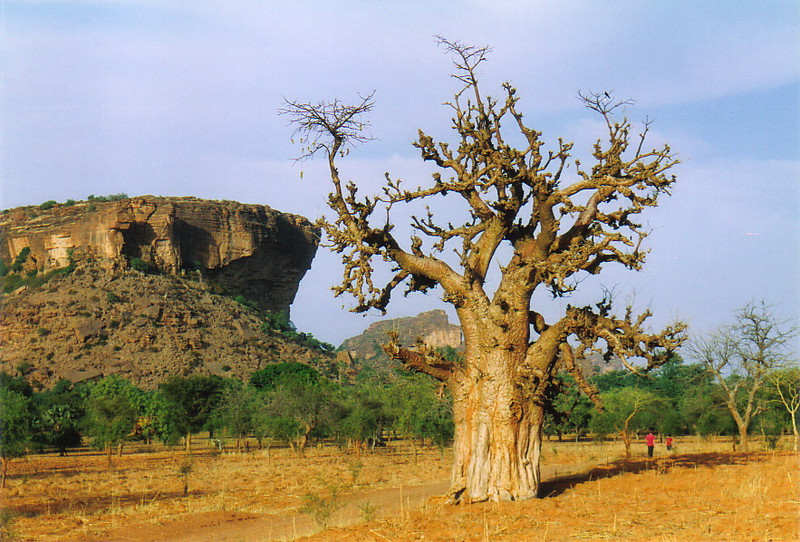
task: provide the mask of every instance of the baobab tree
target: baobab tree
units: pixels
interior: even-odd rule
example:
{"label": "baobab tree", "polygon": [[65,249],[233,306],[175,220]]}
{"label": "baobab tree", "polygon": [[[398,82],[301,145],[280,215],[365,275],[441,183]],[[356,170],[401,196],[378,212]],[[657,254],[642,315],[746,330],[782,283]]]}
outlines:
{"label": "baobab tree", "polygon": [[[287,100],[283,109],[305,145],[302,156],[326,155],[332,188],[328,201],[334,219],[320,219],[330,247],[343,256],[343,279],[333,292],[355,296],[353,311],[385,310],[394,291],[404,285],[407,294],[441,287],[443,301],[455,307],[466,345],[462,362],[450,360],[423,345],[403,346],[394,337],[383,348],[410,368],[441,380],[452,393],[455,430],[450,496],[454,502],[525,499],[537,496],[545,394],[559,364],[571,373],[584,392],[597,401],[598,395],[579,370],[576,360],[591,351],[619,357],[631,370],[639,370],[633,358],[647,360],[643,371],[660,365],[681,342],[684,328],[679,323],[658,333],[648,333],[644,327],[649,311],[636,316],[629,306],[622,316],[614,316],[607,295],[594,306],[564,306],[561,318],[550,322],[531,303],[534,292],[547,288],[556,300],[574,291],[582,275],[600,273],[607,263],[639,270],[647,252],[641,247],[648,231],[633,219],[669,191],[676,179],[668,173],[677,162],[668,145],[652,151],[645,148],[648,122],[632,146],[632,124],[616,116],[629,101],[617,101],[605,93],[578,93],[583,104],[604,120],[609,140],[596,142],[593,151],[594,163],[589,169],[571,157],[573,144],[559,139],[554,148],[546,151],[540,132],[525,125],[516,90],[509,82],[502,85],[502,100],[485,96],[478,82],[477,69],[486,59],[490,48],[470,46],[440,38],[438,43],[453,55],[458,89],[447,106],[451,109],[455,143],[439,142],[421,130],[414,144],[424,160],[438,167],[429,184],[410,189],[387,173],[382,195],[360,197],[356,183],[342,181],[337,161],[348,154],[351,144],[367,140],[365,115],[374,107],[373,95],[363,96],[352,106],[336,100],[313,103]],[[409,216],[412,232],[404,245],[394,232],[395,212],[415,203],[429,204],[425,213]],[[451,211],[462,206],[466,211],[460,223],[439,219],[430,207],[438,203]],[[492,265],[503,256],[505,265]]]}

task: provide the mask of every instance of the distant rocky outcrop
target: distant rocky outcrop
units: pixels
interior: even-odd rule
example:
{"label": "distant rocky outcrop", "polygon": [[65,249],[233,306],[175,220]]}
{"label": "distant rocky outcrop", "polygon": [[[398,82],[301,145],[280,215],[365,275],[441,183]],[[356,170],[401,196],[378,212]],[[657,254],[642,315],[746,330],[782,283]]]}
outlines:
{"label": "distant rocky outcrop", "polygon": [[27,207],[4,211],[0,219],[0,259],[9,266],[24,250],[29,252],[22,265],[22,272],[42,272],[90,260],[110,271],[128,268],[132,262],[175,276],[183,270],[202,270],[205,279],[224,290],[237,293],[255,302],[265,310],[276,312],[288,309],[295,296],[299,282],[309,267],[317,249],[319,231],[306,218],[276,211],[264,205],[250,205],[227,201],[211,201],[194,198],[170,198],[143,196],[113,201],[93,201],[47,208]]}
{"label": "distant rocky outcrop", "polygon": [[335,356],[309,335],[275,330],[263,313],[287,311],[316,251],[318,231],[303,217],[281,213],[265,206],[184,198],[160,198],[145,196],[118,201],[84,202],[45,209],[29,207],[5,211],[0,219],[0,259],[6,272],[2,282],[7,291],[0,299],[0,370],[27,373],[31,380],[48,387],[62,377],[77,382],[117,373],[150,388],[171,375],[216,374],[244,379],[265,364],[280,361],[298,361],[315,365],[325,372],[335,371]]}
{"label": "distant rocky outcrop", "polygon": [[388,341],[387,332],[396,331],[402,344],[411,346],[420,340],[432,347],[451,347],[458,349],[463,348],[463,340],[460,326],[451,324],[445,311],[437,309],[414,316],[383,320],[373,323],[361,334],[343,341],[340,350],[348,351],[355,358],[363,361],[384,360],[389,360],[380,345]]}
{"label": "distant rocky outcrop", "polygon": [[[398,365],[389,360],[381,346],[388,341],[388,332],[397,331],[400,344],[412,346],[419,340],[432,347],[451,347],[458,351],[464,348],[463,337],[460,326],[450,323],[446,311],[438,309],[410,317],[383,320],[373,323],[362,334],[345,340],[339,349],[340,365],[345,367],[356,366],[384,369]],[[602,355],[590,352],[586,358],[577,360],[584,374],[588,376],[623,369],[621,362],[615,358],[605,362]]]}

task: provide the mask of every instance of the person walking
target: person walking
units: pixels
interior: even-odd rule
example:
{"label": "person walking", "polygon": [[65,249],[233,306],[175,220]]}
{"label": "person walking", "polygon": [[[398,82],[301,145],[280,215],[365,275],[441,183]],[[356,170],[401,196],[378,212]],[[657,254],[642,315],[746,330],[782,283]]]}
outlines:
{"label": "person walking", "polygon": [[651,432],[646,435],[645,439],[648,450],[648,457],[653,457],[654,448],[655,444],[655,435]]}

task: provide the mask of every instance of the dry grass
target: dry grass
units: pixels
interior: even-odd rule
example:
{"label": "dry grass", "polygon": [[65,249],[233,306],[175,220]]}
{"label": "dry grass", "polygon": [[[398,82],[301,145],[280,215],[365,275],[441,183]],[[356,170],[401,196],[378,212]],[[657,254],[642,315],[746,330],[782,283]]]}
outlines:
{"label": "dry grass", "polygon": [[565,541],[657,541],[666,542],[705,541],[800,541],[800,493],[798,455],[787,452],[756,452],[748,455],[708,453],[679,455],[652,460],[640,459],[625,463],[626,473],[621,468],[592,470],[592,476],[580,476],[549,487],[556,490],[551,497],[516,503],[488,503],[469,506],[453,506],[436,499],[424,510],[347,528],[331,529],[307,538],[318,542],[405,541],[413,540],[478,542]]}
{"label": "dry grass", "polygon": [[[354,512],[354,521],[372,520],[350,528],[332,529],[314,535],[313,540],[332,541],[390,540],[495,541],[627,540],[681,541],[686,540],[794,540],[798,534],[799,488],[798,456],[788,452],[759,452],[747,455],[731,454],[731,442],[678,439],[676,454],[662,455],[653,462],[639,456],[628,462],[619,462],[620,443],[545,442],[542,463],[557,475],[583,473],[546,484],[543,489],[550,497],[526,502],[453,507],[434,497],[420,509],[407,506],[391,517],[381,517],[370,500],[360,503]],[[191,455],[191,468],[186,473],[186,453],[172,450],[138,451],[116,459],[110,470],[103,455],[86,451],[66,457],[42,455],[14,462],[9,487],[0,494],[4,508],[17,516],[10,526],[16,539],[41,541],[104,540],[127,525],[177,525],[184,519],[183,529],[198,529],[189,519],[201,513],[235,529],[240,520],[286,516],[299,513],[310,495],[325,495],[335,485],[346,496],[383,488],[407,487],[448,478],[451,457],[433,448],[421,452],[416,463],[409,448],[399,445],[357,458],[330,447],[309,450],[306,458],[298,458],[286,449],[215,455],[206,450]],[[184,477],[188,483],[189,495],[183,498]],[[582,467],[609,464],[592,470]],[[150,534],[140,540],[158,539]],[[268,540],[263,536],[244,540]]]}
{"label": "dry grass", "polygon": [[[296,512],[305,505],[305,495],[325,492],[332,482],[353,492],[353,461],[335,447],[308,450],[305,458],[297,458],[288,448],[246,453],[214,454],[204,451],[191,455],[192,468],[188,476],[189,496],[183,497],[183,478],[180,471],[188,456],[182,451],[135,452],[114,458],[114,466],[109,469],[104,455],[86,451],[65,457],[41,455],[15,461],[12,467],[15,474],[1,496],[4,508],[15,513],[14,530],[22,540],[60,541],[74,537],[100,536],[125,524],[145,522],[159,523],[197,513],[234,511],[245,517]],[[357,489],[419,484],[448,477],[450,458],[433,448],[420,452],[416,463],[407,447],[397,447],[374,454],[365,454],[358,460]]]}

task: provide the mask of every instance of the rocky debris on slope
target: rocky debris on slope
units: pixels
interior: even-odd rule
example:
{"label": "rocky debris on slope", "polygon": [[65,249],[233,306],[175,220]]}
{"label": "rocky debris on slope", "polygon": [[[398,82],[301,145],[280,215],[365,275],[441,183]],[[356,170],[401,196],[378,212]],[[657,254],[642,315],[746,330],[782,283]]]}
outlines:
{"label": "rocky debris on slope", "polygon": [[132,262],[175,276],[184,270],[202,270],[206,279],[220,288],[243,296],[257,303],[265,310],[276,312],[287,311],[294,298],[300,280],[310,266],[318,244],[319,230],[303,217],[279,212],[262,205],[251,205],[228,201],[211,201],[194,198],[169,198],[142,196],[112,201],[93,200],[74,204],[19,208],[4,211],[0,218],[0,258],[7,267],[20,257],[23,273],[40,273],[86,261],[96,262],[101,268],[112,271],[128,268]]}
{"label": "rocky debris on slope", "polygon": [[263,311],[287,315],[300,281],[310,265],[318,244],[319,230],[303,217],[281,213],[266,206],[196,199],[143,196],[131,198],[94,198],[87,202],[43,205],[6,210],[0,216],[0,264],[4,294],[0,302],[0,370],[14,372],[21,367],[33,380],[47,387],[63,377],[75,382],[118,373],[145,387],[153,387],[169,376],[193,373],[223,375],[244,379],[268,362],[297,361],[313,364],[329,374],[335,366],[335,357],[312,338],[292,331],[290,336],[265,323]]}
{"label": "rocky debris on slope", "polygon": [[268,328],[258,312],[228,297],[213,293],[199,272],[187,272],[183,276],[150,274],[130,269],[105,269],[99,263],[83,262],[70,273],[57,276],[38,288],[22,288],[0,299],[0,370],[14,373],[22,364],[32,381],[48,387],[63,377],[75,382],[117,373],[145,388],[152,388],[171,375],[214,374],[246,380],[252,372],[271,362],[296,361],[310,364],[330,375],[335,373],[335,357],[332,353],[299,344]]}

